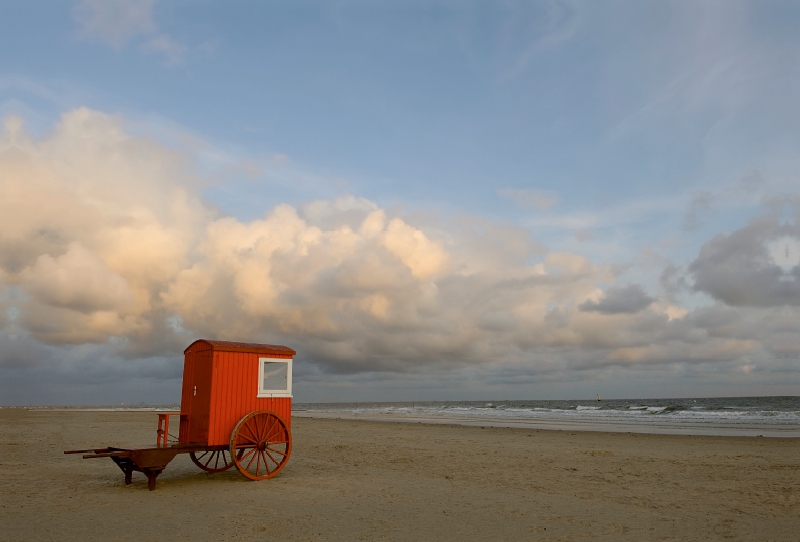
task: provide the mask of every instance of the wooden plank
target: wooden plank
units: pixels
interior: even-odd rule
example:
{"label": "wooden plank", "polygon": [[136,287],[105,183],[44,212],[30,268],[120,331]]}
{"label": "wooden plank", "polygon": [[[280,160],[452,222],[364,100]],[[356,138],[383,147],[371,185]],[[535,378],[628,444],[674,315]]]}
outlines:
{"label": "wooden plank", "polygon": [[131,453],[130,451],[120,452],[114,452],[91,454],[83,455],[83,459],[100,458],[109,457],[120,458],[130,458]]}

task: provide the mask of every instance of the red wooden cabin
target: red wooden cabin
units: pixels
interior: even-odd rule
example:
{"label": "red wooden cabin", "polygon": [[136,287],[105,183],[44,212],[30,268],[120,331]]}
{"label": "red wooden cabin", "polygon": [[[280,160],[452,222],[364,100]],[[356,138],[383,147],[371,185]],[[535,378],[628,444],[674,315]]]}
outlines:
{"label": "red wooden cabin", "polygon": [[290,430],[292,393],[291,389],[292,361],[295,351],[286,346],[206,340],[202,339],[194,342],[184,352],[185,356],[181,402],[180,443],[203,443],[211,446],[229,444],[232,429],[241,418],[250,412],[262,410],[273,411],[283,418]]}

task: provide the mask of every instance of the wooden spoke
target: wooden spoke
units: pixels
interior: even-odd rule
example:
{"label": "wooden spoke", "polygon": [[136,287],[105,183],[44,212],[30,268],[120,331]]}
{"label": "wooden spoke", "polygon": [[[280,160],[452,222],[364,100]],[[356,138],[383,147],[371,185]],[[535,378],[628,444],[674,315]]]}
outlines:
{"label": "wooden spoke", "polygon": [[264,468],[267,472],[267,474],[269,473],[269,469],[267,467],[267,462],[265,457],[263,451],[259,450],[259,457],[263,464]]}
{"label": "wooden spoke", "polygon": [[279,454],[284,457],[288,455],[288,454],[285,453],[278,450],[274,449],[269,446],[268,445],[265,451]]}
{"label": "wooden spoke", "polygon": [[268,429],[264,432],[263,439],[261,440],[269,440],[269,437],[277,423],[277,418],[273,419],[271,424]]}
{"label": "wooden spoke", "polygon": [[268,442],[272,440],[273,438],[277,438],[284,430],[285,429],[279,426],[275,427],[276,430],[271,429],[269,433],[265,438],[264,440],[268,441]]}
{"label": "wooden spoke", "polygon": [[[254,444],[258,442],[259,438],[257,431],[255,433],[250,425],[251,424],[245,424],[243,427],[249,432],[252,439],[253,440],[248,440],[253,443],[255,443]],[[243,433],[240,438],[240,440],[245,438]]]}
{"label": "wooden spoke", "polygon": [[256,448],[250,447],[248,452],[244,454],[244,450],[240,450],[240,454],[237,454],[237,458],[240,462],[244,460],[256,451]]}
{"label": "wooden spoke", "polygon": [[260,480],[273,477],[285,466],[291,453],[291,435],[285,422],[279,415],[271,411],[255,411],[242,418],[235,427],[231,436],[230,447],[230,455],[235,466],[246,477],[253,480]]}
{"label": "wooden spoke", "polygon": [[[268,475],[271,471],[278,465],[275,463],[270,461],[268,457],[268,454],[264,451],[262,451],[262,455],[264,463],[265,471],[266,469]],[[272,469],[270,466],[272,463]]]}
{"label": "wooden spoke", "polygon": [[[281,463],[275,459],[271,454],[269,449],[265,449],[263,453],[274,463],[277,464]],[[266,457],[265,460],[266,462]]]}
{"label": "wooden spoke", "polygon": [[256,446],[259,442],[256,440],[251,440],[247,438],[243,438],[236,444],[237,448],[244,448]]}
{"label": "wooden spoke", "polygon": [[198,455],[194,452],[189,453],[191,460],[202,470],[213,473],[225,471],[233,467],[234,463],[230,458],[230,452],[226,449],[220,450],[208,450],[204,451]]}
{"label": "wooden spoke", "polygon": [[[258,458],[258,452],[255,448],[250,452],[254,452],[253,455],[245,468],[245,470],[249,470],[251,465],[252,465],[253,460],[254,460]],[[256,464],[256,470],[258,465],[259,464]]]}

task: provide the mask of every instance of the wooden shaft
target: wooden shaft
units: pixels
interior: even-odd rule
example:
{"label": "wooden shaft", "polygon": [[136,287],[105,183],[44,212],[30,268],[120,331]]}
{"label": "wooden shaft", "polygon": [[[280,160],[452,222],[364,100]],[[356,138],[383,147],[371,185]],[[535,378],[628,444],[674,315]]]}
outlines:
{"label": "wooden shaft", "polygon": [[83,459],[96,458],[110,457],[123,458],[130,458],[130,452],[111,452],[109,453],[88,454],[83,456]]}

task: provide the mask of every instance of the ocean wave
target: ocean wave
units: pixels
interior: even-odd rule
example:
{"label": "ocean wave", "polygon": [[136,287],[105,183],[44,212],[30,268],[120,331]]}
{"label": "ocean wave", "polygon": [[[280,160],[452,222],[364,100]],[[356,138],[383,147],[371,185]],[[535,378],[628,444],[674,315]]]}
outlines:
{"label": "ocean wave", "polygon": [[435,407],[370,407],[339,409],[335,408],[317,409],[304,404],[304,410],[313,411],[346,411],[354,413],[391,413],[404,414],[439,413],[447,415],[473,415],[502,417],[553,415],[579,417],[605,417],[638,418],[658,415],[663,418],[674,417],[693,418],[697,419],[708,418],[761,417],[780,417],[795,418],[800,416],[800,411],[784,412],[771,410],[757,411],[742,411],[727,410],[723,411],[697,410],[689,410],[682,407],[658,406],[648,406],[631,409],[605,409],[601,407],[590,407],[579,405],[569,409],[536,407],[527,409],[519,408],[453,407],[449,408]]}
{"label": "ocean wave", "polygon": [[329,404],[323,405],[301,404],[305,415],[315,412],[325,412],[329,414],[346,413],[355,417],[398,419],[433,419],[458,423],[543,424],[572,426],[576,424],[599,427],[626,427],[647,432],[649,427],[678,432],[712,433],[722,427],[726,431],[746,430],[754,434],[768,433],[771,429],[785,435],[787,431],[800,437],[800,398],[745,398],[739,401],[712,399],[670,400],[612,400],[594,404],[578,401],[515,401],[412,403]]}

